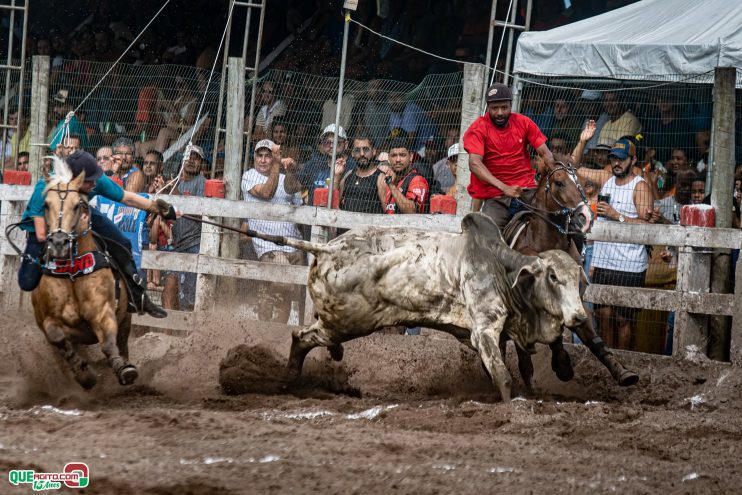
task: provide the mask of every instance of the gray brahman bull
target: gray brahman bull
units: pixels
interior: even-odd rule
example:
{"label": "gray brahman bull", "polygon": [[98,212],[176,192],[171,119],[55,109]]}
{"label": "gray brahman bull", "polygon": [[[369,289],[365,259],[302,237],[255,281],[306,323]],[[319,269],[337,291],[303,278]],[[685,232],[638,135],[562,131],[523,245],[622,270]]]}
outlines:
{"label": "gray brahman bull", "polygon": [[578,290],[581,271],[579,265],[563,251],[547,251],[538,256],[525,256],[511,249],[505,244],[497,227],[485,214],[473,213],[463,218],[461,234],[423,231],[405,228],[364,228],[351,230],[324,245],[247,231],[248,235],[311,252],[316,256],[309,273],[308,289],[314,303],[316,324],[294,331],[288,369],[298,377],[307,353],[316,346],[327,346],[334,360],[342,360],[342,343],[390,326],[423,326],[448,332],[463,341],[468,341],[477,351],[505,402],[511,397],[511,378],[499,347],[500,342],[510,338],[522,349],[534,352],[534,343],[551,344],[561,335],[562,326],[575,327],[587,319]]}

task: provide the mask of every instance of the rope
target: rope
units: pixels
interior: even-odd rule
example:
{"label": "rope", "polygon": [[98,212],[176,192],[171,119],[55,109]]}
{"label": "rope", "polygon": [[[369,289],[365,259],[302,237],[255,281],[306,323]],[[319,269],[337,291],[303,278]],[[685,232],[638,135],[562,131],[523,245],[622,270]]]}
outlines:
{"label": "rope", "polygon": [[[52,142],[54,141],[60,132],[64,132],[63,137],[65,140],[69,138],[69,123],[71,119],[93,93],[113,70],[134,45],[170,2],[172,0],[166,0],[162,7],[159,10],[140,32],[101,78],[77,106],[75,109],[68,113],[63,127],[56,132],[52,138]],[[50,143],[45,143],[44,146],[49,146]]]}
{"label": "rope", "polygon": [[[215,70],[216,64],[219,58],[223,45],[231,20],[234,7],[234,2],[230,2],[230,8],[224,30],[220,42],[209,76],[206,87],[204,90],[202,99],[194,123],[198,122],[202,112],[208,92],[209,87]],[[193,142],[193,138],[197,129],[196,125],[194,125],[191,132],[188,143],[185,149],[182,157],[180,170],[174,179],[172,179],[161,188],[154,193],[155,198],[163,191],[169,188],[175,189],[180,180],[185,164],[194,148]]]}

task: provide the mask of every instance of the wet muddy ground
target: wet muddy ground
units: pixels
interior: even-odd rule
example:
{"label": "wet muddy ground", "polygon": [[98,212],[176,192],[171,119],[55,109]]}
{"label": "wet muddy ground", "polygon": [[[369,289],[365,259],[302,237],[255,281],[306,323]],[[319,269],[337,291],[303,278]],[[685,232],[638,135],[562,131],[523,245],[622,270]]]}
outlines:
{"label": "wet muddy ground", "polygon": [[[84,392],[59,370],[55,356],[29,317],[3,317],[0,324],[0,493],[32,493],[30,486],[11,486],[7,472],[12,469],[58,472],[67,462],[82,461],[90,467],[90,486],[69,493],[134,494],[351,493],[738,493],[742,484],[741,370],[699,359],[679,362],[627,353],[620,357],[642,376],[638,386],[621,389],[583,347],[569,347],[575,366],[575,380],[564,385],[554,377],[543,349],[536,358],[535,394],[526,397],[516,377],[513,402],[502,404],[473,352],[443,334],[430,331],[419,337],[379,334],[347,344],[344,362],[332,363],[324,350],[311,351],[300,383],[288,384],[281,378],[291,335],[286,327],[246,320],[239,325],[215,324],[199,328],[186,338],[150,332],[131,341],[131,357],[142,373],[136,386],[119,387],[96,348],[87,352],[100,377],[93,392]],[[509,368],[518,375],[511,351]]]}

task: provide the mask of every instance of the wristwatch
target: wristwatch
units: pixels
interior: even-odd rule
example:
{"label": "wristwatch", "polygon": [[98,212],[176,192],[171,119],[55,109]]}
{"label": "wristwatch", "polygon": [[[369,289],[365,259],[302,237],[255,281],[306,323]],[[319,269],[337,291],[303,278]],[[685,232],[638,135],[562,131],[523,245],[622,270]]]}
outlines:
{"label": "wristwatch", "polygon": [[624,223],[626,219],[624,215],[622,214],[620,214],[618,218],[618,221],[622,223]]}

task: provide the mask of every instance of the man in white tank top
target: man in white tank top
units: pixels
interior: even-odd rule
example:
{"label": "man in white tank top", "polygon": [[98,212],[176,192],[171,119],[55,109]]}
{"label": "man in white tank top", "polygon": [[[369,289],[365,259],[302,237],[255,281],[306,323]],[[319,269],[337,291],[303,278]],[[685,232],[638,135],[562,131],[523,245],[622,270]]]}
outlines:
{"label": "man in white tank top", "polygon": [[[653,209],[653,197],[650,188],[643,178],[632,173],[637,160],[635,144],[629,138],[620,138],[613,146],[609,155],[611,170],[596,170],[580,168],[577,172],[580,177],[591,180],[600,187],[597,206],[598,222],[612,221],[622,223],[650,223],[651,214]],[[644,245],[606,242],[594,242],[591,268],[593,272],[591,279],[593,283],[618,286],[635,287],[643,287],[648,263],[648,255]],[[634,308],[595,305],[600,332],[608,346],[626,349],[630,347],[634,317],[638,310]]]}

